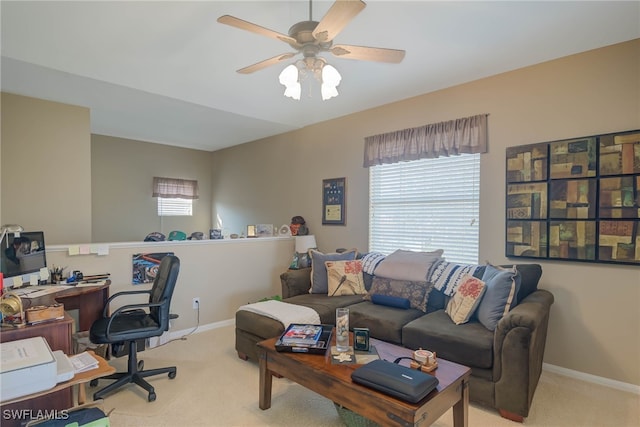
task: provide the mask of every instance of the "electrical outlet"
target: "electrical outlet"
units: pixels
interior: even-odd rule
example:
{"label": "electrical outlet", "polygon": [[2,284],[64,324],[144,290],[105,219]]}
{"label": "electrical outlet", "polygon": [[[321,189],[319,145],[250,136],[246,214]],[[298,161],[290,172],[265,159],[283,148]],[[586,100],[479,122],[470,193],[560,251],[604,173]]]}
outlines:
{"label": "electrical outlet", "polygon": [[194,297],[192,301],[192,305],[194,310],[195,310],[199,309],[200,305],[200,298],[198,297]]}

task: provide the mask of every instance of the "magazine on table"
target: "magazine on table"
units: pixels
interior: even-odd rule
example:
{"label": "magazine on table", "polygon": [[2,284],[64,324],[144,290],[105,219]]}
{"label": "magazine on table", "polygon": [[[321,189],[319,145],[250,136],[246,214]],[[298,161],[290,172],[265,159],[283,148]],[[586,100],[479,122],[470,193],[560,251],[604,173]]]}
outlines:
{"label": "magazine on table", "polygon": [[289,345],[293,344],[302,345],[312,345],[316,343],[320,337],[323,329],[321,325],[297,324],[291,324],[282,336],[281,340],[283,344]]}

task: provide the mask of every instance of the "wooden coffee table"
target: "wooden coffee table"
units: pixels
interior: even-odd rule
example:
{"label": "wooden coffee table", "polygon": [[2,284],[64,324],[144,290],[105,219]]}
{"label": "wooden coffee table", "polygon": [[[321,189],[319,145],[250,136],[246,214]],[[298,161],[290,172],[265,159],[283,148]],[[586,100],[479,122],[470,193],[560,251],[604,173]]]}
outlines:
{"label": "wooden coffee table", "polygon": [[[420,426],[429,426],[445,413],[449,408],[453,408],[453,417],[454,427],[468,427],[469,384],[470,368],[438,358],[438,368],[433,372],[439,381],[438,388],[414,405],[352,382],[351,374],[360,364],[332,364],[329,350],[325,355],[279,352],[275,350],[276,337],[257,343],[260,370],[259,389],[259,407],[264,410],[269,409],[271,405],[272,385],[273,376],[285,377],[381,425]],[[371,338],[371,345],[375,346],[380,358],[393,362],[398,357],[412,355],[411,350]],[[401,364],[408,366],[409,360],[403,360]]]}

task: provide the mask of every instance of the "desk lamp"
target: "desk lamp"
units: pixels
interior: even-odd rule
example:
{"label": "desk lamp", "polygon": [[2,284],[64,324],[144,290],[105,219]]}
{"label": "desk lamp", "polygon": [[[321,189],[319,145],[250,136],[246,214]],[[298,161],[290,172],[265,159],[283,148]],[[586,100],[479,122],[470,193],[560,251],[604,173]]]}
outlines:
{"label": "desk lamp", "polygon": [[6,234],[11,233],[15,234],[19,235],[17,237],[19,237],[20,232],[24,231],[23,227],[19,225],[15,224],[5,224],[7,225],[3,225],[0,229],[1,230],[0,237],[0,244],[4,238]]}
{"label": "desk lamp", "polygon": [[[20,232],[24,231],[23,227],[19,225],[15,224],[7,224],[0,227],[0,248],[4,238],[8,233],[12,233],[18,237]],[[0,296],[3,292],[3,284],[4,278],[1,272],[0,275]]]}

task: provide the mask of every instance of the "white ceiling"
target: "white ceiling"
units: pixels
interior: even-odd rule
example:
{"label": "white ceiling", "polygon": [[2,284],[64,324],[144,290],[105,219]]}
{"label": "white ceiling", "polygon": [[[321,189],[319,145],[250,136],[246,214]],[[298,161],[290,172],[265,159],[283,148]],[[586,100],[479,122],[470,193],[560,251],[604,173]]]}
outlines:
{"label": "white ceiling", "polygon": [[[367,1],[368,5],[336,38],[334,43],[405,49],[407,57],[398,65],[324,57],[343,74],[338,97],[322,102],[317,85],[305,91],[300,102],[285,98],[277,77],[284,65],[273,66],[249,75],[237,74],[235,70],[291,50],[285,43],[217,23],[218,16],[229,14],[285,34],[294,23],[308,19],[308,1],[162,1],[158,2],[96,1],[4,1],[0,4],[2,45],[1,90],[8,92],[91,108],[91,131],[95,133],[211,151],[278,134],[326,120],[477,79],[591,49],[640,38],[640,1],[502,2]],[[313,1],[313,20],[320,20],[333,2]]]}

